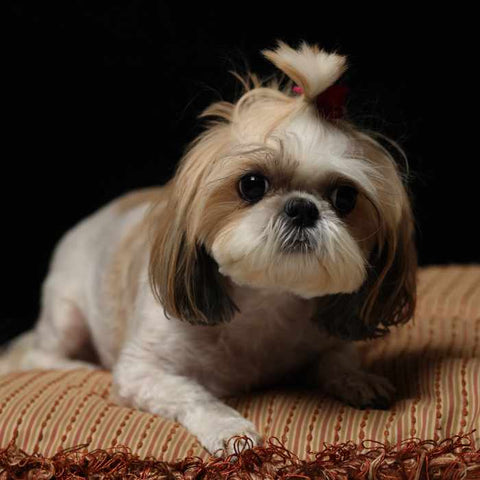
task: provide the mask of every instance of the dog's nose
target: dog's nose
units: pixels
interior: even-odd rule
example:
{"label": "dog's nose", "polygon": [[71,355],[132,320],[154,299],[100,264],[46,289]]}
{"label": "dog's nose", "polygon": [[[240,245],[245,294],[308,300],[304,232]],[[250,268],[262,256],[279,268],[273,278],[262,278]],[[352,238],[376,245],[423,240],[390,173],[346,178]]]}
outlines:
{"label": "dog's nose", "polygon": [[292,198],[287,201],[284,207],[284,211],[295,225],[299,227],[309,227],[314,226],[319,217],[319,212],[315,204],[311,201],[307,199],[299,197],[300,198]]}

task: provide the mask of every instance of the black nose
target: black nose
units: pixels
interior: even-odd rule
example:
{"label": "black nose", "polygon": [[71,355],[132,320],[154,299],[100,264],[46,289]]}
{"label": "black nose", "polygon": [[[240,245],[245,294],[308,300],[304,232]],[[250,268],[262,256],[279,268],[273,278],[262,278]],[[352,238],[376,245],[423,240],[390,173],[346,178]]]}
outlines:
{"label": "black nose", "polygon": [[309,227],[314,226],[319,217],[319,213],[315,204],[311,201],[304,198],[291,198],[285,203],[284,210],[294,224],[299,227]]}

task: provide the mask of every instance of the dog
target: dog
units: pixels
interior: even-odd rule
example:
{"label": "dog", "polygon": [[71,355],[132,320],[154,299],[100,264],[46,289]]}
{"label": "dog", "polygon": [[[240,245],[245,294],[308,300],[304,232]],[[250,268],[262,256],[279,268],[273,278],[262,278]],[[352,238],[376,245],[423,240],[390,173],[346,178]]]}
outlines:
{"label": "dog", "polygon": [[210,105],[201,116],[211,118],[203,133],[195,139],[180,162],[174,177],[165,186],[136,191],[115,200],[79,223],[63,237],[56,248],[42,292],[41,314],[35,327],[11,343],[1,361],[3,371],[34,368],[93,368],[95,362],[113,373],[113,396],[118,403],[173,419],[184,425],[211,452],[226,452],[231,437],[241,435],[255,445],[262,441],[256,427],[220,398],[279,381],[291,374],[358,408],[387,408],[394,396],[394,389],[387,379],[363,370],[358,360],[355,341],[387,334],[390,327],[410,320],[415,307],[416,254],[411,206],[400,168],[389,149],[374,136],[357,128],[345,118],[345,88],[338,82],[346,68],[346,58],[303,42],[296,50],[280,41],[275,48],[262,52],[288,79],[286,84],[277,79],[264,84],[252,73],[244,83],[245,91],[236,103],[221,101]]}

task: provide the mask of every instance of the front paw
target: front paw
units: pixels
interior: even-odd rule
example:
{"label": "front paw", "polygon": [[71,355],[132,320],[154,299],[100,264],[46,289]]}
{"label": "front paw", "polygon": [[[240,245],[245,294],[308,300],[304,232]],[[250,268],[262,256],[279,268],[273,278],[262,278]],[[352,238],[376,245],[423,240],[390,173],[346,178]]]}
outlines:
{"label": "front paw", "polygon": [[[243,418],[229,418],[227,419],[217,419],[210,424],[208,431],[202,435],[198,435],[199,440],[208,451],[216,456],[224,456],[243,451],[245,449],[262,444],[262,436],[257,432],[253,423]],[[233,437],[244,437],[242,438],[231,438]]]}
{"label": "front paw", "polygon": [[389,381],[384,377],[359,370],[347,372],[335,378],[330,379],[324,386],[326,391],[333,396],[356,408],[364,409],[368,408],[384,410],[388,409],[393,401],[395,389]]}

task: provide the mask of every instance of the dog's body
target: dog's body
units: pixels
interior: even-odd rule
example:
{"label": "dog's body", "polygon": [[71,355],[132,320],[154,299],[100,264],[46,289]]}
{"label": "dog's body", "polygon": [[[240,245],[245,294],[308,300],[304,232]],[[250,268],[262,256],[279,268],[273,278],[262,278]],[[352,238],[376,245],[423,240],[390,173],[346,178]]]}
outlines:
{"label": "dog's body", "polygon": [[[89,367],[94,359],[113,372],[115,398],[119,402],[181,421],[212,452],[222,448],[231,436],[244,434],[256,442],[260,441],[254,425],[218,398],[276,382],[291,373],[356,406],[385,407],[392,395],[392,386],[383,378],[361,371],[351,341],[335,334],[335,323],[347,323],[347,333],[356,322],[367,327],[365,337],[375,332],[368,323],[369,314],[383,316],[375,321],[386,326],[409,319],[415,260],[411,245],[411,226],[408,201],[395,166],[385,152],[364,137],[318,119],[309,108],[273,89],[259,93],[263,102],[253,118],[267,128],[261,133],[234,115],[233,106],[217,105],[215,114],[246,127],[232,135],[230,124],[215,124],[189,151],[174,179],[166,186],[132,193],[110,203],[69,231],[58,245],[43,290],[42,314],[34,330],[17,340],[0,364],[0,369]],[[321,301],[331,295],[340,297],[340,310],[328,308]],[[360,193],[339,189],[337,181],[347,179]],[[282,112],[278,121],[270,109],[273,105]],[[302,85],[308,95],[308,82]],[[375,300],[382,295],[389,301]]]}
{"label": "dog's body", "polygon": [[[148,210],[159,201],[158,215],[167,206],[168,187],[134,192],[111,203],[83,221],[64,236],[54,254],[49,275],[44,283],[42,315],[34,331],[16,341],[23,344],[21,360],[9,368],[92,368],[92,364],[84,362],[85,352],[95,352],[101,365],[115,372],[115,400],[142,409],[181,420],[195,408],[207,415],[196,420],[206,430],[203,437],[196,425],[183,420],[187,427],[199,436],[203,444],[212,452],[224,447],[223,442],[235,434],[246,434],[258,441],[254,427],[228,407],[216,405],[219,397],[246,391],[261,385],[268,385],[291,373],[297,373],[357,406],[372,406],[389,398],[392,391],[387,381],[361,371],[351,344],[328,335],[312,319],[316,310],[315,299],[302,299],[295,295],[235,286],[232,295],[239,309],[230,322],[212,326],[200,326],[168,318],[148,287],[148,227]],[[216,422],[220,422],[224,413],[232,424],[214,436]],[[196,406],[196,395],[204,398],[208,412]]]}

